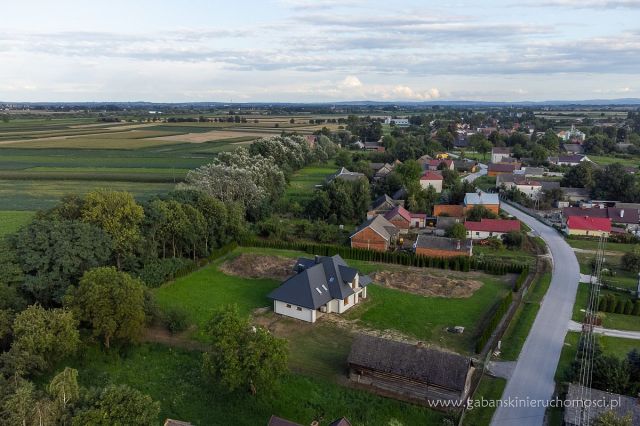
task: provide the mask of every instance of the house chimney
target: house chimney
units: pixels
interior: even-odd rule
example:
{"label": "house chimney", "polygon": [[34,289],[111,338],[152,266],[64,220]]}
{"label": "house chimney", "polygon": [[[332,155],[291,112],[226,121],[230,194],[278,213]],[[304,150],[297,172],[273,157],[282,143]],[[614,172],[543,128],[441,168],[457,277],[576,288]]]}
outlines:
{"label": "house chimney", "polygon": [[625,213],[624,209],[621,209],[620,212],[620,218],[624,218],[624,211]]}
{"label": "house chimney", "polygon": [[461,244],[460,240],[457,240],[457,242],[456,249],[459,250],[461,249]]}
{"label": "house chimney", "polygon": [[316,264],[320,263],[320,257],[319,255],[315,255],[315,258],[314,259]]}

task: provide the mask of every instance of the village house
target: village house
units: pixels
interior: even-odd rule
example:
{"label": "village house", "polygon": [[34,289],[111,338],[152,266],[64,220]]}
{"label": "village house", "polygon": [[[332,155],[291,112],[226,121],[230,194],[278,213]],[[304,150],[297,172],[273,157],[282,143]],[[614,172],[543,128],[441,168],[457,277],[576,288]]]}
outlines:
{"label": "village house", "polygon": [[[430,159],[423,162],[422,165],[424,170],[436,171],[441,169],[444,167],[449,170],[454,170],[455,166],[453,160],[449,159]],[[442,163],[444,166],[440,167]]]}
{"label": "village house", "polygon": [[398,238],[399,230],[382,215],[379,215],[366,221],[350,236],[351,248],[360,248],[381,251],[387,251],[392,244],[396,242]]}
{"label": "village house", "polygon": [[382,142],[381,140],[379,141],[373,141],[369,142],[365,141],[364,146],[365,150],[379,152],[385,152],[385,148],[383,144],[382,146]]}
{"label": "village house", "polygon": [[572,141],[578,143],[583,143],[586,137],[586,134],[579,130],[575,128],[575,125],[572,125],[570,130],[566,131],[561,131],[556,135],[564,141]]}
{"label": "village house", "polygon": [[395,169],[395,164],[385,163],[371,163],[371,167],[373,172],[373,179],[377,181],[385,178]]}
{"label": "village house", "polygon": [[479,192],[467,193],[465,194],[464,201],[465,211],[470,209],[477,205],[480,205],[491,211],[496,214],[499,214],[500,206],[500,200],[498,194],[491,193],[487,193],[482,191],[477,191]]}
{"label": "village house", "polygon": [[543,177],[545,174],[545,169],[542,167],[525,167],[521,169],[524,173],[524,176],[529,177]]}
{"label": "village house", "polygon": [[543,189],[542,183],[538,181],[532,180],[523,175],[513,174],[504,174],[502,175],[498,175],[496,179],[496,187],[500,189],[503,185],[508,190],[515,188],[532,199],[537,199],[540,195]]}
{"label": "village house", "polygon": [[506,233],[514,231],[521,231],[520,222],[517,220],[507,220],[482,218],[480,222],[474,221],[466,221],[464,225],[467,231],[467,238],[476,240],[480,240],[492,237],[496,237],[500,238]]}
{"label": "village house", "polygon": [[426,214],[416,213],[411,213],[402,206],[398,206],[384,214],[384,218],[388,220],[392,224],[402,233],[407,233],[410,228],[424,228],[425,226]]}
{"label": "village house", "polygon": [[512,152],[511,148],[503,147],[493,147],[491,151],[491,163],[500,163],[504,161],[505,159],[509,159],[513,157],[511,157]]}
{"label": "village house", "polygon": [[519,170],[520,164],[518,163],[488,163],[487,175],[490,177],[494,177],[498,176],[502,174],[513,174],[515,170]]}
{"label": "village house", "polygon": [[348,181],[356,181],[362,179],[367,179],[363,173],[356,172],[352,172],[341,166],[341,169],[336,173],[328,177],[327,181],[330,182],[337,179]]}
{"label": "village house", "polygon": [[554,164],[558,166],[568,166],[572,167],[576,166],[582,162],[587,161],[591,161],[586,155],[576,154],[570,155],[564,155],[557,157],[549,157],[548,159],[549,163]]}
{"label": "village house", "polygon": [[[640,404],[638,404],[638,398],[607,392],[591,388],[587,389],[578,384],[571,383],[568,388],[566,398],[567,403],[564,409],[564,425],[569,426],[592,425],[598,417],[607,411],[611,410],[619,417],[630,417],[631,421],[630,425],[640,425]],[[585,409],[588,405],[589,409]]]}
{"label": "village house", "polygon": [[422,234],[417,237],[415,244],[414,245],[415,255],[422,255],[430,257],[447,257],[472,256],[472,240],[460,240],[452,238],[433,236]]}
{"label": "village house", "polygon": [[400,127],[407,127],[410,125],[409,120],[408,118],[394,118],[387,116],[386,118],[385,116],[384,124],[390,125],[394,125]]}
{"label": "village house", "polygon": [[464,223],[465,219],[464,217],[439,216],[435,219],[437,219],[435,228],[434,235],[439,236],[444,236],[449,229],[454,225],[458,223]]}
{"label": "village house", "polygon": [[466,159],[462,159],[464,160],[454,160],[453,159],[455,171],[456,170],[461,173],[464,172],[473,173],[477,171],[478,169],[477,162],[472,160]]}
{"label": "village house", "polygon": [[367,219],[371,219],[380,214],[384,214],[398,206],[404,206],[404,200],[396,200],[390,197],[386,193],[373,201],[367,213]]}
{"label": "village house", "polygon": [[420,184],[423,189],[427,189],[430,186],[434,188],[437,193],[442,192],[443,184],[443,178],[442,174],[435,171],[426,171],[420,178]]}
{"label": "village house", "polygon": [[640,224],[640,214],[638,208],[605,207],[596,206],[591,208],[571,207],[567,207],[562,210],[563,215],[566,220],[571,216],[583,216],[597,218],[607,218],[611,220],[612,224],[620,225],[628,231],[636,231]]}
{"label": "village house", "polygon": [[604,235],[608,236],[612,230],[612,226],[611,219],[607,218],[602,218],[583,216],[568,216],[566,223],[566,234],[571,235],[589,236],[598,237]]}
{"label": "village house", "polygon": [[465,214],[465,210],[464,206],[460,205],[450,204],[439,204],[434,206],[433,211],[433,215],[437,217],[443,216],[456,217],[463,217]]}
{"label": "village house", "polygon": [[584,149],[582,145],[578,144],[572,144],[566,143],[568,144],[563,144],[563,148],[569,155],[578,154],[582,154],[584,153]]}
{"label": "village house", "polygon": [[561,187],[562,193],[563,191],[563,196],[567,201],[571,203],[575,203],[590,200],[590,194],[588,189],[584,188]]}
{"label": "village house", "polygon": [[354,340],[348,357],[349,379],[360,387],[382,392],[386,395],[394,396],[399,399],[425,404],[429,401],[464,401],[469,395],[471,380],[475,370],[471,358],[425,346],[375,337],[369,335],[359,334]]}
{"label": "village house", "polygon": [[371,279],[357,270],[348,266],[344,260],[338,255],[332,256],[318,256],[314,259],[299,258],[296,263],[295,269],[297,273],[285,281],[267,296],[273,301],[275,313],[313,323],[322,313],[342,313],[358,303],[367,296],[366,286],[371,283]]}

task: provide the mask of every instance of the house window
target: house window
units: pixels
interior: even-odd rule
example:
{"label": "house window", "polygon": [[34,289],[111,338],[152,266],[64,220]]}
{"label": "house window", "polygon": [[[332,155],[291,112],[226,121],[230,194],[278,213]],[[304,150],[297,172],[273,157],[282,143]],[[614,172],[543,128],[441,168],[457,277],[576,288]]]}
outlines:
{"label": "house window", "polygon": [[287,308],[291,308],[292,307],[291,304],[287,304],[286,306]]}
{"label": "house window", "polygon": [[302,308],[300,307],[296,307],[296,308],[298,311],[302,311]]}
{"label": "house window", "polygon": [[476,232],[476,236],[479,236],[480,234],[480,232]]}

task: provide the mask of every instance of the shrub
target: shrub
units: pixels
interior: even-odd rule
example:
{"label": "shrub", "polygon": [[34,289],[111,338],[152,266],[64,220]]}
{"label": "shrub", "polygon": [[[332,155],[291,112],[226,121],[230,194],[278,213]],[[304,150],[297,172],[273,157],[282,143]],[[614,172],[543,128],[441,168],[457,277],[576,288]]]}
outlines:
{"label": "shrub", "polygon": [[163,323],[168,330],[173,334],[186,330],[189,324],[188,319],[187,313],[181,309],[173,307],[175,308],[170,308],[164,311],[162,317]]}

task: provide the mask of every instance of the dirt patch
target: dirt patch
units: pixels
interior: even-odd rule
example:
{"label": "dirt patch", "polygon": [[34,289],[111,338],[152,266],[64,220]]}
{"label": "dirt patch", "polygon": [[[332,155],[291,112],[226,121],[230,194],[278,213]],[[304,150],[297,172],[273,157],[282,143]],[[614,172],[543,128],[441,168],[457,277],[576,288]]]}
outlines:
{"label": "dirt patch", "polygon": [[413,271],[408,272],[404,271],[380,271],[372,274],[371,277],[375,283],[387,287],[423,296],[432,297],[467,298],[473,295],[483,284],[481,281],[469,279],[461,279],[449,276],[441,276]]}
{"label": "dirt patch", "polygon": [[219,269],[227,275],[239,276],[245,278],[266,278],[279,280],[283,280],[293,275],[293,267],[295,264],[295,259],[277,256],[248,253],[243,253],[233,259],[222,264]]}
{"label": "dirt patch", "polygon": [[157,137],[152,139],[158,140],[193,143],[202,143],[212,141],[216,141],[225,139],[245,137],[256,137],[256,138],[269,135],[262,132],[247,132],[228,130],[212,130],[212,131],[197,133],[190,133],[175,135]]}

